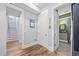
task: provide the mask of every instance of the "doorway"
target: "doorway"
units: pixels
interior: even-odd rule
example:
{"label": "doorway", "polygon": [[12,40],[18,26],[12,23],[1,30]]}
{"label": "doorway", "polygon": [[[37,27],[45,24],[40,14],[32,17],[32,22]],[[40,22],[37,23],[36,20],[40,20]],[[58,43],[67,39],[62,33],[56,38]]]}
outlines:
{"label": "doorway", "polygon": [[[63,4],[55,9],[55,21],[54,19],[55,23],[55,27],[56,27],[54,32],[57,31],[55,34],[55,41],[54,39],[55,43],[55,49],[56,51],[61,53],[67,56],[71,55],[71,20],[72,22],[71,18],[72,19],[71,15],[72,17],[71,12],[71,4],[67,3]],[[56,26],[56,24],[57,24],[57,25]],[[57,37],[58,37],[58,38],[57,39]],[[59,44],[58,45],[58,43],[59,43]],[[56,46],[56,44],[57,44],[57,45]]]}
{"label": "doorway", "polygon": [[18,30],[17,26],[18,28],[18,23],[19,17],[14,16],[10,15],[8,15],[8,42],[11,41],[16,41],[17,37],[17,30],[18,32],[17,28]]}
{"label": "doorway", "polygon": [[7,21],[8,25],[8,31],[7,35],[8,37],[6,45],[7,43],[7,55],[9,56],[13,56],[18,54],[21,50],[21,46],[19,38],[19,22],[20,12],[19,11],[9,7],[8,6],[6,10],[7,12],[7,19],[8,23]]}
{"label": "doorway", "polygon": [[71,13],[65,13],[67,14],[60,15],[59,18],[59,40],[65,42],[69,44],[70,43],[70,39],[71,29]]}

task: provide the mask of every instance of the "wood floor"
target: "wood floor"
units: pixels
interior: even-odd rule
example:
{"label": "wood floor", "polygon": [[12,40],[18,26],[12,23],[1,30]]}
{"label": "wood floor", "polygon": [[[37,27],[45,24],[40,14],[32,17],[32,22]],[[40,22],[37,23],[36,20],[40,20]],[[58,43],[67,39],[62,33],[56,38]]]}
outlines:
{"label": "wood floor", "polygon": [[64,55],[63,52],[57,51],[53,52],[47,51],[49,50],[44,47],[38,44],[35,45],[28,48],[22,50],[20,45],[18,41],[11,41],[13,42],[8,42],[7,45],[7,56],[63,56]]}
{"label": "wood floor", "polygon": [[59,42],[59,46],[57,50],[58,51],[62,53],[66,56],[71,56],[71,44],[70,44],[63,42]]}

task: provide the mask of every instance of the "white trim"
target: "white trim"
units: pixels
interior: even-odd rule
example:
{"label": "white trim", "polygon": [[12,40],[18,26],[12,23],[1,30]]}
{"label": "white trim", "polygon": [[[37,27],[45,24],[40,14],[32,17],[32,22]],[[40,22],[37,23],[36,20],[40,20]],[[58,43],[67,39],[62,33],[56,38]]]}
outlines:
{"label": "white trim", "polygon": [[[71,40],[71,56],[72,56],[72,52],[73,52],[74,48],[73,48],[74,42],[73,42],[73,20],[72,20],[72,16],[71,16],[71,36],[70,36],[70,40]],[[72,15],[72,14],[71,14]]]}
{"label": "white trim", "polygon": [[24,49],[32,46],[38,44],[37,42],[33,43],[32,43],[22,46],[22,49]]}
{"label": "white trim", "polygon": [[65,40],[60,40],[58,41],[67,42],[66,40]]}
{"label": "white trim", "polygon": [[[7,27],[6,14],[6,8],[5,4],[0,4],[0,13],[1,17],[0,15],[1,18],[0,19],[2,19],[2,23],[0,23],[1,26],[0,27],[2,26],[2,29],[0,31],[1,36],[0,37],[1,46],[0,47],[0,55],[3,56],[4,55],[5,57],[6,53],[6,46],[5,42],[6,44],[7,34]],[[1,14],[2,14],[2,15],[1,16]],[[3,28],[3,26],[4,26],[4,27]],[[4,29],[4,30],[3,31],[3,29]],[[1,35],[1,33],[2,33],[2,34]],[[3,37],[2,38],[2,36],[3,36]]]}
{"label": "white trim", "polygon": [[50,47],[41,43],[42,42],[38,42],[38,44],[48,49],[49,51],[54,52],[54,51],[53,47]]}
{"label": "white trim", "polygon": [[18,10],[22,12],[23,10],[23,9],[16,7],[16,6],[9,3],[4,5],[6,5],[6,7],[14,8],[12,9]]}

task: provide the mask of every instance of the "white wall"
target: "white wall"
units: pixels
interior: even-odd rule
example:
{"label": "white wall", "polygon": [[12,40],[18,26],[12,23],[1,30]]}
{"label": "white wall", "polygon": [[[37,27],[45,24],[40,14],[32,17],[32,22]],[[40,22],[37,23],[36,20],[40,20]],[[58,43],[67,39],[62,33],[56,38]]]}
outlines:
{"label": "white wall", "polygon": [[[24,48],[26,48],[35,44],[37,44],[37,15],[30,13],[31,12],[24,11]],[[30,19],[34,19],[35,21],[35,28],[30,28]]]}
{"label": "white wall", "polygon": [[6,45],[5,42],[6,44],[7,34],[7,27],[6,14],[6,8],[4,4],[0,4],[0,57],[2,55],[6,55]]}
{"label": "white wall", "polygon": [[52,44],[52,40],[50,36],[52,35],[51,32],[51,28],[49,31],[49,12],[47,8],[46,10],[42,11],[38,17],[38,41],[40,45],[42,45],[48,49],[52,51],[53,51]]}
{"label": "white wall", "polygon": [[19,25],[18,35],[19,33],[18,37],[19,43],[20,43],[23,50],[24,46],[24,10],[22,10],[20,16],[18,24],[19,23],[18,27]]}

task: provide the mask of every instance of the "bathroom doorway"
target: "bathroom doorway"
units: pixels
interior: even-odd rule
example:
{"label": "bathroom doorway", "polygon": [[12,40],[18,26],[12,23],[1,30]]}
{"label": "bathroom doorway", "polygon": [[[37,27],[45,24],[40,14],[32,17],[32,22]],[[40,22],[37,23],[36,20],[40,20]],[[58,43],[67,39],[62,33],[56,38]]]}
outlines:
{"label": "bathroom doorway", "polygon": [[68,56],[71,55],[71,26],[72,28],[71,23],[72,19],[71,8],[71,4],[70,3],[66,3],[59,6],[60,7],[55,8],[55,21],[54,19],[55,23],[55,32],[54,30],[55,34],[55,41],[54,39],[55,44],[54,47],[55,45],[55,50],[63,54],[64,52],[64,55]]}

